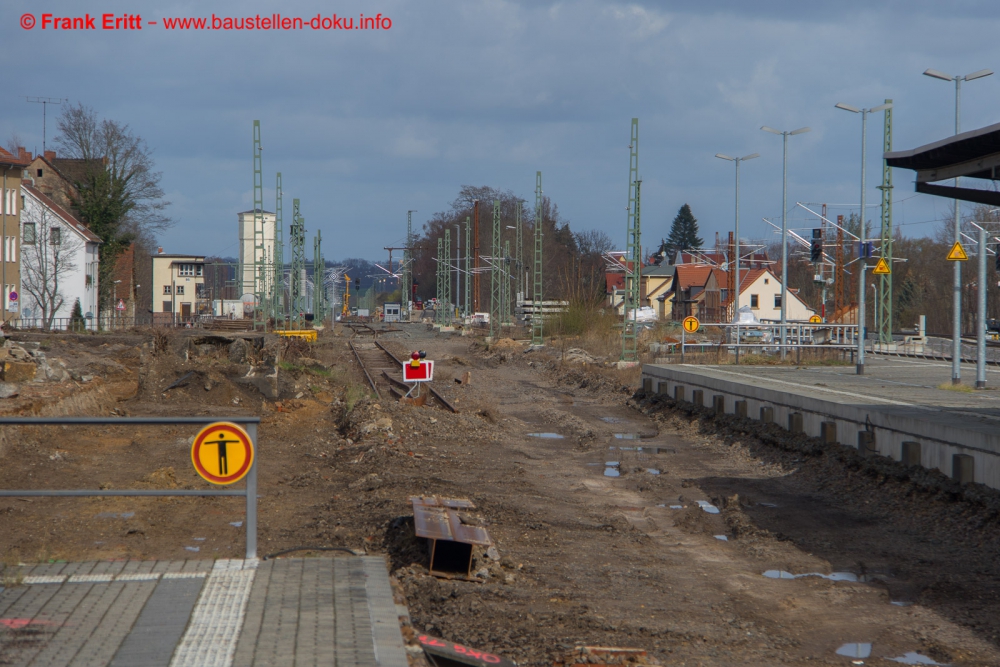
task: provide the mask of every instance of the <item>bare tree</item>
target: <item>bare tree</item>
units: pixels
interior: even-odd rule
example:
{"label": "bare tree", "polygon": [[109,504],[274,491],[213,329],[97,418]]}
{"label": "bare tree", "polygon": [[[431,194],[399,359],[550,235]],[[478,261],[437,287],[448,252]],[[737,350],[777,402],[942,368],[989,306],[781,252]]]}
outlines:
{"label": "bare tree", "polygon": [[24,146],[24,142],[20,135],[12,131],[7,140],[5,148],[13,155],[17,156],[19,148]]}
{"label": "bare tree", "polygon": [[79,104],[65,106],[58,124],[60,133],[55,142],[67,157],[83,160],[85,168],[76,184],[79,194],[74,206],[88,227],[103,240],[99,272],[102,303],[107,303],[111,281],[109,277],[121,252],[139,236],[151,242],[157,233],[169,228],[173,222],[164,212],[169,203],[163,199],[164,193],[160,185],[161,173],[156,171],[151,149],[128,125],[117,121],[99,118],[93,108]]}
{"label": "bare tree", "polygon": [[65,226],[49,215],[44,207],[32,207],[22,212],[22,222],[27,228],[22,236],[21,276],[22,290],[30,296],[39,309],[43,328],[50,329],[58,312],[65,303],[63,285],[67,276],[78,268],[72,259],[82,244]]}

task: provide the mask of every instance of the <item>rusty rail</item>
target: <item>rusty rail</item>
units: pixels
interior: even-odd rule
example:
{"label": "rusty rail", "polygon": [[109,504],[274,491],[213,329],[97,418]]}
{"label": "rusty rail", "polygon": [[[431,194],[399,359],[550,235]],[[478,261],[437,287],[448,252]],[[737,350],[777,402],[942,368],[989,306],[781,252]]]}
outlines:
{"label": "rusty rail", "polygon": [[378,398],[381,399],[381,394],[378,389],[374,380],[369,373],[352,341],[348,341],[349,345],[366,377]]}

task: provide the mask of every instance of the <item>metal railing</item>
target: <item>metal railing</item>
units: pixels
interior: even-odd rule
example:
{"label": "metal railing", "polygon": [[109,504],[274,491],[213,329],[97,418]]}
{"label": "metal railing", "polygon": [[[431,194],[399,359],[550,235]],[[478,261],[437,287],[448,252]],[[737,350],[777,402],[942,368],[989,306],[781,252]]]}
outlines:
{"label": "metal railing", "polygon": [[[738,361],[741,350],[755,350],[766,353],[779,353],[783,350],[796,350],[809,349],[853,351],[857,349],[857,324],[834,324],[789,322],[784,325],[769,322],[752,324],[740,323],[701,323],[700,329],[715,328],[722,329],[724,335],[721,340],[704,342],[689,342],[686,330],[682,329],[679,352],[684,363],[687,348],[699,348],[703,352],[705,348],[722,349],[734,352]],[[785,343],[781,343],[781,331],[783,327],[785,331]]]}
{"label": "metal railing", "polygon": [[[12,490],[0,489],[0,497],[95,497],[128,496],[164,497],[169,496],[244,496],[246,500],[246,559],[257,558],[257,454],[246,476],[245,489],[171,490],[122,490],[106,489],[60,490]],[[243,426],[251,439],[255,452],[259,453],[258,446],[257,429],[260,417],[134,417],[111,418],[97,417],[0,417],[0,426],[57,426],[74,425],[95,426],[99,425],[114,426],[139,425],[193,425],[202,426],[221,421],[228,421]]]}

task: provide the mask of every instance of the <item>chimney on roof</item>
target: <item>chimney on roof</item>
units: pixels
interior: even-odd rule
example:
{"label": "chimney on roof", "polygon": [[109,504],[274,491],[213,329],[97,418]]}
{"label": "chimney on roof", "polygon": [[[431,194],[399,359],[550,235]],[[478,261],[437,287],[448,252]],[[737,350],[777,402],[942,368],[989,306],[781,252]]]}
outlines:
{"label": "chimney on roof", "polygon": [[18,158],[24,160],[30,161],[33,159],[31,153],[27,151],[24,147],[18,146],[17,148],[18,154]]}
{"label": "chimney on roof", "polygon": [[162,247],[158,247],[157,250],[158,254],[163,254],[164,251]]}
{"label": "chimney on roof", "polygon": [[45,150],[44,153],[44,158],[49,161],[53,161],[56,157],[56,152],[54,151]]}

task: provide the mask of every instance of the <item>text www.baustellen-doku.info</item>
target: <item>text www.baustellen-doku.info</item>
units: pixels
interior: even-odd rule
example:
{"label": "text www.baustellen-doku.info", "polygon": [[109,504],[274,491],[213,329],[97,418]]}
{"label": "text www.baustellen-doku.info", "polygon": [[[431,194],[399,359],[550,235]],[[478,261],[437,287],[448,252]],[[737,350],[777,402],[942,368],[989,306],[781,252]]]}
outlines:
{"label": "text www.baustellen-doku.info", "polygon": [[26,30],[38,29],[47,31],[130,30],[155,29],[199,31],[273,31],[307,30],[324,31],[351,30],[374,31],[392,29],[392,19],[381,14],[346,16],[336,14],[308,16],[288,16],[277,13],[268,15],[238,16],[219,16],[214,13],[207,17],[146,17],[141,14],[115,13],[92,14],[88,13],[65,16],[49,13],[25,13],[20,18],[21,27]]}

